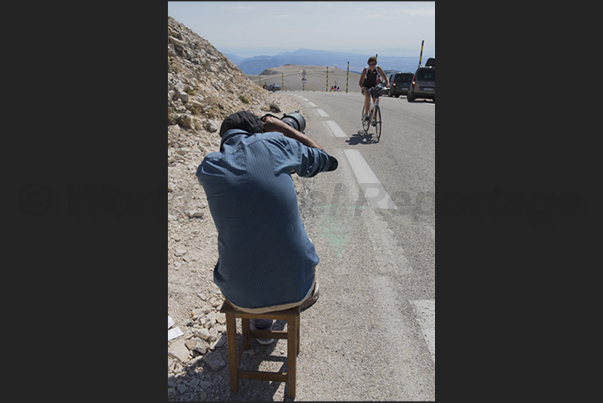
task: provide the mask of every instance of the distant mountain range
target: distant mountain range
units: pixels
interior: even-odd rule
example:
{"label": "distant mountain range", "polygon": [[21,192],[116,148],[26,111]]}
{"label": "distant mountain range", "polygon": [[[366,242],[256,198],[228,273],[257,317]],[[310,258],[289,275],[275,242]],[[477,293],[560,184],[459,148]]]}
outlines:
{"label": "distant mountain range", "polygon": [[[346,71],[348,60],[350,71],[360,73],[367,64],[367,60],[372,55],[362,55],[351,53],[304,49],[303,48],[292,52],[285,52],[270,56],[258,56],[243,58],[231,53],[224,53],[224,55],[237,65],[244,74],[261,74],[265,69],[275,67],[283,66],[286,64],[307,65],[328,66],[334,66]],[[378,55],[378,65],[384,70],[393,70],[405,72],[414,72],[418,66],[419,60],[419,54],[415,57],[404,56],[406,57]],[[435,55],[424,52],[422,59],[422,65],[430,57],[435,57]]]}

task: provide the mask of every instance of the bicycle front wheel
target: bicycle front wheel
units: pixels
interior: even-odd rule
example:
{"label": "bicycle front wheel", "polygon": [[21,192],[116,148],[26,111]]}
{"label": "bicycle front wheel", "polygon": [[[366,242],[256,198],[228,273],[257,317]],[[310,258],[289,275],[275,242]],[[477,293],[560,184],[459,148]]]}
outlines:
{"label": "bicycle front wheel", "polygon": [[365,121],[364,114],[364,106],[362,109],[362,113],[363,113],[361,117],[362,123],[362,127],[366,135],[367,132],[368,134],[368,130],[370,126],[370,119],[366,119]]}
{"label": "bicycle front wheel", "polygon": [[374,124],[375,128],[375,133],[378,140],[380,140],[382,124],[380,108],[378,106],[376,107]]}

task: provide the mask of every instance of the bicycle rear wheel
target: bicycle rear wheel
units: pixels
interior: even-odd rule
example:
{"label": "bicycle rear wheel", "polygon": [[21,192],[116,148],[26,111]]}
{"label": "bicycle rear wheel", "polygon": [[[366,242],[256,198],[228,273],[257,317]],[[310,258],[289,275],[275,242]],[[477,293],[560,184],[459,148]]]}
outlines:
{"label": "bicycle rear wheel", "polygon": [[382,124],[380,108],[379,106],[376,106],[375,117],[373,124],[375,127],[375,133],[377,137],[378,140],[380,140]]}
{"label": "bicycle rear wheel", "polygon": [[[363,113],[361,117],[362,123],[362,127],[366,135],[367,132],[368,134],[368,130],[370,126],[370,118],[369,120],[365,120],[364,117],[364,113]],[[362,112],[364,112],[364,107],[362,108]]]}

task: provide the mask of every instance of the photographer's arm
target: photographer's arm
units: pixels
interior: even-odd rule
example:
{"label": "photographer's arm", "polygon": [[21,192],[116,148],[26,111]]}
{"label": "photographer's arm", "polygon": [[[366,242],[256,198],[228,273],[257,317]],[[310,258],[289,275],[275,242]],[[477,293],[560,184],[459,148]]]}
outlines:
{"label": "photographer's arm", "polygon": [[283,135],[296,141],[304,145],[306,150],[310,151],[310,148],[321,150],[321,152],[310,152],[308,155],[309,158],[300,158],[300,166],[296,167],[295,171],[301,176],[308,177],[314,176],[319,172],[329,171],[335,170],[338,166],[338,162],[336,158],[330,155],[314,140],[307,136],[303,133],[293,128],[281,120],[271,115],[267,115],[262,118],[264,125],[264,130],[267,132],[273,131],[283,133]]}
{"label": "photographer's arm", "polygon": [[269,132],[279,132],[288,137],[298,141],[308,147],[316,148],[325,151],[317,142],[309,137],[303,133],[291,127],[281,120],[269,115],[262,118],[264,125],[264,131]]}

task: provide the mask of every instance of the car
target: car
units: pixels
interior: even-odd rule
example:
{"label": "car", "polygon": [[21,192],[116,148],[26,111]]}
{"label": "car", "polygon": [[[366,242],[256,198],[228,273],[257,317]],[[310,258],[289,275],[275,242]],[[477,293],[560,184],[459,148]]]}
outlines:
{"label": "car", "polygon": [[388,95],[390,97],[398,97],[401,95],[406,95],[408,91],[413,77],[413,73],[394,72],[388,75],[388,80],[390,85],[390,89]]}
{"label": "car", "polygon": [[272,84],[268,85],[264,88],[267,89],[269,91],[273,91],[281,90],[281,87],[279,85],[275,84]]}
{"label": "car", "polygon": [[417,69],[413,77],[410,88],[407,93],[407,101],[412,102],[418,98],[432,99],[435,103],[435,66],[424,66]]}

